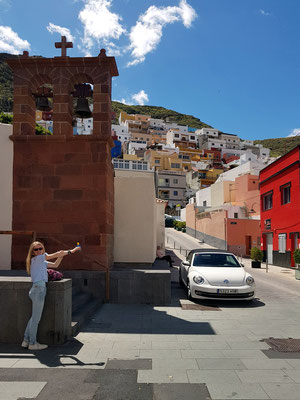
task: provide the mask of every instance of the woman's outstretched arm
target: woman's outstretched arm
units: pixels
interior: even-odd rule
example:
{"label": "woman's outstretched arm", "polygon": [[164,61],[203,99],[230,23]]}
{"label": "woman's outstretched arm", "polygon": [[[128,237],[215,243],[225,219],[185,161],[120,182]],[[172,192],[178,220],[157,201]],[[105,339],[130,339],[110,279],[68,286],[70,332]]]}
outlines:
{"label": "woman's outstretched arm", "polygon": [[45,258],[47,261],[52,259],[55,258],[62,258],[67,255],[70,254],[72,254],[76,252],[81,250],[81,246],[77,246],[71,250],[61,250],[55,253],[50,254],[46,254]]}

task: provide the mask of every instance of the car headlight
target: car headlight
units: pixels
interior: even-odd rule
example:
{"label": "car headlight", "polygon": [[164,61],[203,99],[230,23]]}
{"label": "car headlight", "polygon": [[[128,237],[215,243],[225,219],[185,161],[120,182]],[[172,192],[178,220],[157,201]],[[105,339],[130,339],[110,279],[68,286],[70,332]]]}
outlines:
{"label": "car headlight", "polygon": [[249,275],[246,279],[246,283],[249,285],[253,285],[254,283],[254,278],[250,276]]}
{"label": "car headlight", "polygon": [[201,284],[204,283],[204,278],[198,275],[196,275],[193,277],[193,281],[197,284]]}

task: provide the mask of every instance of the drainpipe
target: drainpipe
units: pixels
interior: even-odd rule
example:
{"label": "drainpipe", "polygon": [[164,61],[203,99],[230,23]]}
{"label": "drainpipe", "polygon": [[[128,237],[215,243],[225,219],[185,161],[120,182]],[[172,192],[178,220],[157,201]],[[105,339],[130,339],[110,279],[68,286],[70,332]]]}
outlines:
{"label": "drainpipe", "polygon": [[194,205],[194,216],[195,230],[194,228],[195,233],[194,234],[195,238],[197,238],[196,235],[196,213],[195,202]]}
{"label": "drainpipe", "polygon": [[227,243],[227,219],[228,218],[224,217],[224,221],[225,235],[225,250],[229,249],[228,248]]}

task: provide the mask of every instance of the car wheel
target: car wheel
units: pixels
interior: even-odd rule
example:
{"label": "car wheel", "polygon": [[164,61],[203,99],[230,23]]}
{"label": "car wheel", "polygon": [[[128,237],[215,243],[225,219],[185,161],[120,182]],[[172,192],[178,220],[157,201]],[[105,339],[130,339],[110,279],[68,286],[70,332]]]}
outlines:
{"label": "car wheel", "polygon": [[187,296],[188,300],[192,300],[192,297],[190,287],[189,281],[187,284]]}

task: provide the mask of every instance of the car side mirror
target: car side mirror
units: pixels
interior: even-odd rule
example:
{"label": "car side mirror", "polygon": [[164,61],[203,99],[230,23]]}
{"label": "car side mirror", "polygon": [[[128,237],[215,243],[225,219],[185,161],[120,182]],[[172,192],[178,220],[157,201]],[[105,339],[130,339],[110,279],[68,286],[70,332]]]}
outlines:
{"label": "car side mirror", "polygon": [[188,267],[189,265],[190,267],[190,262],[186,260],[187,261],[183,261],[182,263],[183,265]]}
{"label": "car side mirror", "polygon": [[240,263],[241,267],[243,267],[244,269],[245,265],[241,263]]}

